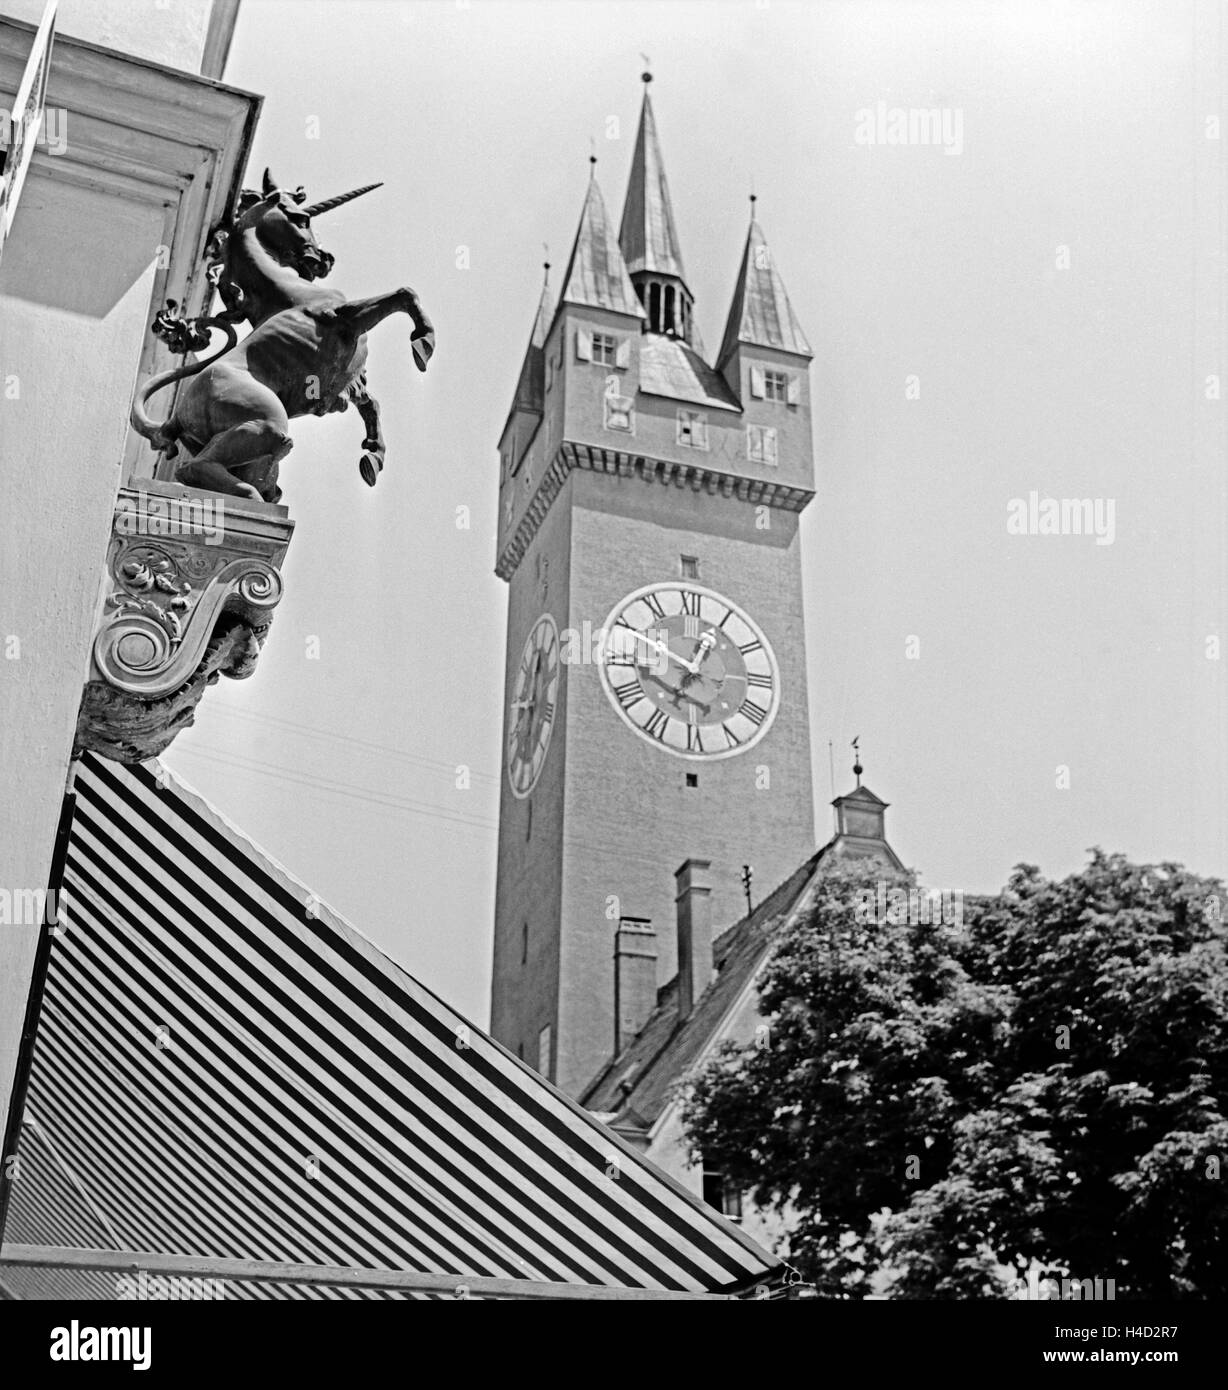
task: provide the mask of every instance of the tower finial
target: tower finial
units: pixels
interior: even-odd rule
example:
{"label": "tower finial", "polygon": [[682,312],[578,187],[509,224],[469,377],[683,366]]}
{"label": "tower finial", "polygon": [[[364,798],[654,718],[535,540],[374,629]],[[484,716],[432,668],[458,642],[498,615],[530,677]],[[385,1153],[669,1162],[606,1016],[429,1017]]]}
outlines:
{"label": "tower finial", "polygon": [[590,136],[590,152],[589,161],[591,168],[590,172],[595,171],[595,167],[598,161],[595,151],[595,139]]}
{"label": "tower finial", "polygon": [[856,783],[858,790],[861,785],[861,775],[864,770],[860,760],[859,745],[859,736],[857,736],[851,741],[855,756],[853,770],[856,777]]}
{"label": "tower finial", "polygon": [[651,71],[651,61],[648,55],[641,52],[640,56],[644,64],[644,69],[641,75],[642,82],[646,85],[651,83],[653,79]]}
{"label": "tower finial", "polygon": [[544,278],[544,286],[548,288],[549,280],[549,274],[551,267],[551,263],[549,259],[549,250],[548,243],[543,242],[543,249],[545,257],[543,262]]}

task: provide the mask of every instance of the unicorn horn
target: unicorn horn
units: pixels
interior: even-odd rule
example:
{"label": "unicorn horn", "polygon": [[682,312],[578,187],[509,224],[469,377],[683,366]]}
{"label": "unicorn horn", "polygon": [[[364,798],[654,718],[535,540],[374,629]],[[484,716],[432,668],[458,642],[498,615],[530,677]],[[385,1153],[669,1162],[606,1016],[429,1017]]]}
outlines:
{"label": "unicorn horn", "polygon": [[382,182],[362,187],[347,193],[309,205],[300,210],[310,218],[314,218],[322,213],[333,209],[347,202],[382,186]]}

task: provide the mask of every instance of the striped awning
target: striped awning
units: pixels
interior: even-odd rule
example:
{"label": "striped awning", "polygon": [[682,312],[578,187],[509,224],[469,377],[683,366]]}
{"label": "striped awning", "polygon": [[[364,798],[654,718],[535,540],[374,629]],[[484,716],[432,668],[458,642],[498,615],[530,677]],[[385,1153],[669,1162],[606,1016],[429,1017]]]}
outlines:
{"label": "striped awning", "polygon": [[[77,806],[64,880],[65,928],[53,941],[4,1245],[51,1246],[447,1275],[640,1289],[732,1291],[769,1275],[778,1262],[398,967],[164,768],[130,768],[86,757],[76,777]],[[115,1272],[4,1266],[0,1281],[19,1297],[117,1297]],[[232,1282],[226,1297],[405,1297],[429,1294],[286,1282]]]}

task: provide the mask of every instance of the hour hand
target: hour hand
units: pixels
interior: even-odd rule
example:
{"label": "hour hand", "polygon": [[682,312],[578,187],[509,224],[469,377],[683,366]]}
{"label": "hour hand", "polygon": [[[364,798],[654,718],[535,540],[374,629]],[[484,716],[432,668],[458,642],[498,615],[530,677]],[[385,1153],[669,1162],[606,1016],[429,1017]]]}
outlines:
{"label": "hour hand", "polygon": [[671,660],[692,674],[698,674],[698,667],[693,663],[672,650],[666,643],[649,638],[642,634],[636,634],[639,641],[664,655],[667,663]]}

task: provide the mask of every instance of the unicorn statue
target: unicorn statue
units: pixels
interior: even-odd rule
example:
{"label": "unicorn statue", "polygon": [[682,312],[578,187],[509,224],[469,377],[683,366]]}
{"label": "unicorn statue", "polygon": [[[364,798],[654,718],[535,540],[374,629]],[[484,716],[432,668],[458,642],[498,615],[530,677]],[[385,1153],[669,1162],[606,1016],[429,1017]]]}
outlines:
{"label": "unicorn statue", "polygon": [[[359,468],[365,482],[374,487],[386,457],[377,404],[366,387],[367,332],[393,313],[404,312],[412,321],[411,346],[416,367],[423,372],[434,350],[434,331],[413,290],[404,288],[360,301],[318,284],[332,269],[334,258],[316,243],[312,219],[382,185],[374,184],[307,206],[304,189],[285,190],[265,170],[262,192],[243,190],[232,213],[211,235],[209,277],[227,308],[213,317],[180,318],[173,300],[155,320],[152,330],[178,353],[207,350],[213,329],[226,333],[226,343],[211,356],[153,376],[137,392],[130,415],[133,428],[176,463],[176,480],[204,490],[271,502],[279,501],[278,466],[294,445],[288,431],[289,419],[357,408],[366,429]],[[183,380],[170,417],[159,423],[146,412],[151,395]],[[240,341],[234,325],[245,321],[252,330]]]}

